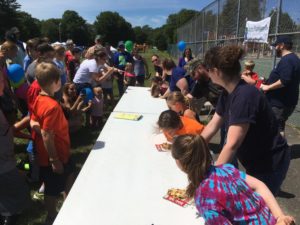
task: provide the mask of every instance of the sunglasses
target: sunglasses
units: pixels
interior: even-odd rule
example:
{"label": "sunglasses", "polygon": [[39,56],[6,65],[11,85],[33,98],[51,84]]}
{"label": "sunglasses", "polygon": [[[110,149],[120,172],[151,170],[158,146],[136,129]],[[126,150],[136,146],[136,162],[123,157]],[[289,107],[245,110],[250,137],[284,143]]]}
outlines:
{"label": "sunglasses", "polygon": [[157,60],[159,59],[156,59],[152,60],[152,63],[159,61]]}

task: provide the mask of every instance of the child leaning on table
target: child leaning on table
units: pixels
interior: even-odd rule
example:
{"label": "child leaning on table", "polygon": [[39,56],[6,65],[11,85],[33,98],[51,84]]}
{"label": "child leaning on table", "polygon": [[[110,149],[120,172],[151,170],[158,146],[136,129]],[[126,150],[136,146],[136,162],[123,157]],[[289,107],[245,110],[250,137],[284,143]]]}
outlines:
{"label": "child leaning on table", "polygon": [[159,119],[157,123],[160,130],[162,130],[167,140],[171,142],[175,136],[181,135],[184,134],[201,134],[204,129],[204,125],[203,125],[195,120],[184,116],[179,116],[178,113],[172,110],[167,110],[165,111],[164,111],[160,114]]}
{"label": "child leaning on table", "polygon": [[236,169],[230,164],[226,164],[217,166],[213,166],[213,160],[206,142],[200,135],[195,135],[190,134],[179,136],[175,138],[172,147],[172,155],[175,160],[178,167],[187,174],[189,182],[187,189],[187,196],[194,198],[197,209],[206,222],[206,224],[221,224],[223,225],[232,224],[293,224],[294,218],[284,215],[273,195],[264,183],[253,177],[248,175],[243,172]]}
{"label": "child leaning on table", "polygon": [[42,62],[36,66],[36,79],[41,88],[41,92],[34,102],[33,107],[31,121],[31,125],[37,132],[34,142],[37,150],[38,162],[40,169],[40,179],[45,185],[45,205],[47,212],[46,224],[52,224],[57,214],[56,208],[57,204],[57,198],[61,192],[65,192],[65,198],[73,182],[73,167],[70,161],[70,140],[69,136],[68,123],[65,117],[62,109],[58,102],[54,98],[54,93],[58,91],[61,87],[60,72],[54,64]]}

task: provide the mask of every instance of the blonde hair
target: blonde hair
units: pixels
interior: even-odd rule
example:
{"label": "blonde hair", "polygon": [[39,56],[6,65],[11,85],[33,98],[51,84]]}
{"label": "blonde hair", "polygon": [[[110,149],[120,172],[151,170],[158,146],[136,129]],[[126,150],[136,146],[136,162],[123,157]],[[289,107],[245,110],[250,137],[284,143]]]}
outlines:
{"label": "blonde hair", "polygon": [[64,55],[65,51],[65,48],[61,45],[54,45],[53,47],[56,54],[61,56]]}
{"label": "blonde hair", "polygon": [[177,91],[173,92],[171,92],[168,96],[166,101],[172,104],[173,105],[177,103],[177,102],[182,104],[188,107],[189,109],[189,99],[182,94],[181,92]]}
{"label": "blonde hair", "polygon": [[36,75],[36,78],[41,88],[48,89],[48,88],[52,83],[57,82],[59,81],[60,77],[60,72],[58,68],[52,63],[46,62],[40,62],[36,67],[36,72],[35,70]]}
{"label": "blonde hair", "polygon": [[255,64],[253,60],[249,60],[245,61],[244,65],[247,67],[254,68],[255,66]]}
{"label": "blonde hair", "polygon": [[182,135],[175,138],[172,147],[172,155],[174,159],[178,160],[184,172],[187,173],[189,183],[187,187],[187,195],[190,197],[194,197],[196,191],[200,184],[206,176],[207,172],[213,161],[207,144],[203,137],[199,135],[185,134],[187,135]]}

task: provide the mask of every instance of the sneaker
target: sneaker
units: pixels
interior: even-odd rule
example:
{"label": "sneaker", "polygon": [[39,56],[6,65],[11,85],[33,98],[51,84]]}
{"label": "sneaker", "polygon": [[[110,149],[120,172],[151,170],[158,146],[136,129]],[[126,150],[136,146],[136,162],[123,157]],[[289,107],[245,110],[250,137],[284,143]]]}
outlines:
{"label": "sneaker", "polygon": [[40,201],[44,200],[44,193],[42,192],[38,192],[38,191],[34,193],[33,198],[35,200],[39,200]]}

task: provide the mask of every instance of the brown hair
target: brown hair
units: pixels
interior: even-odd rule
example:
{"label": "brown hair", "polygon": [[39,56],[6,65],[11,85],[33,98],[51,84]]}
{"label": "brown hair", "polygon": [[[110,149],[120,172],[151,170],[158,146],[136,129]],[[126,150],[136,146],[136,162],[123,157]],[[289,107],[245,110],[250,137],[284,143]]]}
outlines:
{"label": "brown hair", "polygon": [[212,157],[209,151],[208,145],[201,135],[196,135],[188,134],[186,135],[182,135],[175,138],[172,147],[172,155],[174,159],[178,160],[184,172],[187,173],[189,183],[187,187],[187,195],[190,197],[194,197],[196,190],[206,175],[208,170],[212,163]]}
{"label": "brown hair", "polygon": [[230,80],[240,76],[241,68],[240,61],[239,61],[242,57],[244,53],[243,49],[238,46],[234,45],[228,45],[230,46],[219,47],[219,46],[211,48],[205,55],[205,64],[208,69],[216,68],[220,70],[225,75],[225,79]]}
{"label": "brown hair", "polygon": [[170,70],[176,67],[176,65],[174,61],[172,59],[168,58],[166,59],[164,59],[162,63],[162,67],[167,70]]}
{"label": "brown hair", "polygon": [[41,88],[47,89],[52,83],[57,82],[59,81],[60,77],[60,72],[58,68],[52,63],[44,62],[40,62],[36,67],[35,74],[36,72],[36,78]]}
{"label": "brown hair", "polygon": [[158,124],[159,128],[164,129],[177,129],[181,127],[182,125],[182,123],[179,115],[175,112],[171,110],[166,110],[161,113],[159,117]]}
{"label": "brown hair", "polygon": [[166,101],[171,103],[173,105],[177,102],[181,103],[188,107],[189,105],[189,99],[182,94],[182,93],[178,91],[173,91],[175,92],[171,92],[168,96]]}
{"label": "brown hair", "polygon": [[10,41],[6,41],[2,44],[1,49],[1,51],[5,53],[6,53],[11,50],[16,50],[18,49],[16,44]]}

